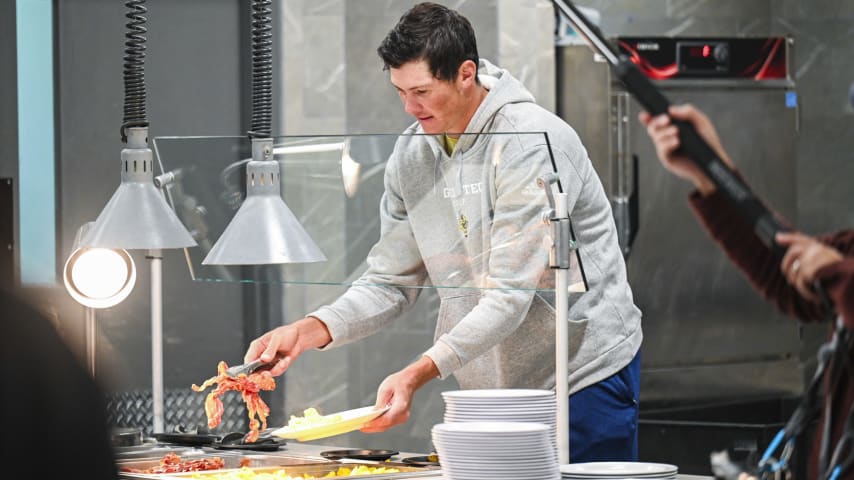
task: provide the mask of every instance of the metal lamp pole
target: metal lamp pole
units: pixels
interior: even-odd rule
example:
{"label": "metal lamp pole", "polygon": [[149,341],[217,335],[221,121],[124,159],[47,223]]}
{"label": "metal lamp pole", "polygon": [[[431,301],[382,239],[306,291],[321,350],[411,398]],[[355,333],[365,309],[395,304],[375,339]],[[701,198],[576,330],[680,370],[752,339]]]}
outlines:
{"label": "metal lamp pole", "polygon": [[150,262],[151,278],[150,307],[151,311],[151,343],[152,351],[151,355],[152,377],[153,425],[153,429],[155,433],[164,431],[164,387],[163,364],[163,355],[162,278],[162,251],[158,249],[150,249],[147,256]]}
{"label": "metal lamp pole", "polygon": [[95,314],[95,309],[88,306],[84,306],[85,332],[86,356],[88,366],[93,379],[95,376],[96,341]]}
{"label": "metal lamp pole", "polygon": [[570,450],[569,441],[568,356],[568,298],[570,253],[576,246],[570,235],[567,194],[562,192],[553,194],[551,185],[558,181],[558,174],[551,173],[537,179],[538,187],[545,190],[551,208],[544,215],[543,221],[551,227],[550,232],[552,243],[549,254],[549,267],[555,270],[556,338],[555,390],[556,392],[557,412],[556,433],[559,464],[568,464]]}

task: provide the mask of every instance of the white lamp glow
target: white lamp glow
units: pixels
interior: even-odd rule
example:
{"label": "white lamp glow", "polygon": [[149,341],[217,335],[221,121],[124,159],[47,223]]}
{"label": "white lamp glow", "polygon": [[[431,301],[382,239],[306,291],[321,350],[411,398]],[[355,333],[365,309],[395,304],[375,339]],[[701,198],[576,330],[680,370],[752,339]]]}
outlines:
{"label": "white lamp glow", "polygon": [[121,302],[127,297],[134,287],[136,278],[136,271],[134,262],[126,250],[120,249],[88,248],[76,248],[66,261],[63,274],[65,287],[74,300],[87,307],[99,309],[111,307]]}
{"label": "white lamp glow", "polygon": [[111,297],[119,293],[127,278],[128,272],[128,266],[120,254],[116,251],[108,249],[99,249],[87,249],[78,257],[77,262],[71,267],[71,279],[81,293],[91,298],[100,299]]}

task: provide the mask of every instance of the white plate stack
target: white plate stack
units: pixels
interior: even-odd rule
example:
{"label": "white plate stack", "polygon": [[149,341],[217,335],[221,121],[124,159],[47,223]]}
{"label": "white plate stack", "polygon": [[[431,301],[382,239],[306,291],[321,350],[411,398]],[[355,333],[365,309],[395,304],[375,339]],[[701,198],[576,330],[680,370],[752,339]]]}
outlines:
{"label": "white plate stack", "polygon": [[557,408],[555,392],[550,390],[524,389],[474,389],[472,390],[459,390],[442,392],[445,405],[444,423],[469,422],[519,422],[540,423],[549,426],[549,440],[557,457],[557,440],[556,436]]}
{"label": "white plate stack", "polygon": [[559,465],[549,439],[549,426],[539,423],[511,422],[462,422],[436,424],[432,430],[432,440],[441,462],[442,473],[444,480],[560,480]]}
{"label": "white plate stack", "polygon": [[677,479],[678,468],[674,465],[659,463],[633,462],[590,462],[586,463],[580,463],[560,465],[561,478],[565,480],[605,480],[628,479]]}

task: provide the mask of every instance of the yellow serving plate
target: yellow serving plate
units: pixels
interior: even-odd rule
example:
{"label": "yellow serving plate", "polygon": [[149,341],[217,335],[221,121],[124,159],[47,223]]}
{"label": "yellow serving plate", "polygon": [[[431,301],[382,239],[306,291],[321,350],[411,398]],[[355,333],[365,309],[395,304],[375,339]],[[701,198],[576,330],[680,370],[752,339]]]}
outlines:
{"label": "yellow serving plate", "polygon": [[297,427],[286,426],[272,432],[271,435],[286,439],[290,439],[300,441],[307,441],[329,437],[346,433],[359,429],[370,421],[386,412],[390,408],[389,406],[377,408],[373,406],[364,407],[340,412],[324,416],[324,418],[339,417],[335,422]]}

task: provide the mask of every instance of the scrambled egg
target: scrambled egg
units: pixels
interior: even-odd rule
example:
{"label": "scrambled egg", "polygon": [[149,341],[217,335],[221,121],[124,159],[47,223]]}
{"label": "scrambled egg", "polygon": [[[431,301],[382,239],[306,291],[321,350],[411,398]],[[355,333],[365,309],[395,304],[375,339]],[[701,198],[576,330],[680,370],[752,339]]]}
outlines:
{"label": "scrambled egg", "polygon": [[343,418],[339,414],[327,416],[323,416],[314,408],[312,407],[304,410],[304,416],[302,417],[291,415],[287,427],[291,429],[299,429],[335,423],[340,422]]}
{"label": "scrambled egg", "polygon": [[391,473],[398,473],[400,470],[388,467],[371,467],[361,465],[350,468],[348,467],[339,467],[338,469],[320,477],[316,477],[311,475],[298,476],[294,477],[287,475],[284,470],[278,470],[274,472],[256,472],[251,469],[246,467],[230,472],[207,474],[198,473],[194,474],[192,478],[208,480],[307,480],[324,478],[343,477]]}

